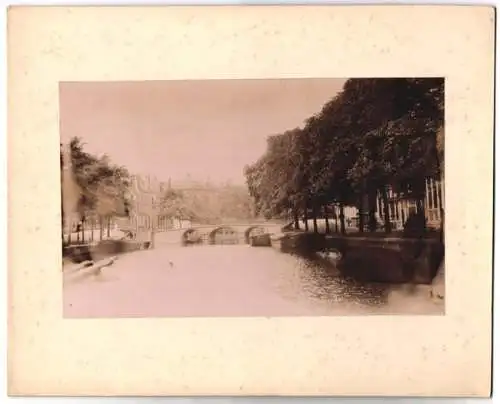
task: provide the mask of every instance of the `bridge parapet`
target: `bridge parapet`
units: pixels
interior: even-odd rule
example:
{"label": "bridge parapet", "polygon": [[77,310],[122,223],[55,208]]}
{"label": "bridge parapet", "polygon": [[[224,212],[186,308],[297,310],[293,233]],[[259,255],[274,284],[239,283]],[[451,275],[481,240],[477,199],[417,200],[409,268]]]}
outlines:
{"label": "bridge parapet", "polygon": [[232,224],[206,225],[192,226],[186,229],[182,229],[180,237],[183,244],[197,244],[201,243],[216,244],[229,244],[244,243],[249,244],[252,236],[261,234],[278,232],[281,228],[281,224],[257,222],[259,223]]}

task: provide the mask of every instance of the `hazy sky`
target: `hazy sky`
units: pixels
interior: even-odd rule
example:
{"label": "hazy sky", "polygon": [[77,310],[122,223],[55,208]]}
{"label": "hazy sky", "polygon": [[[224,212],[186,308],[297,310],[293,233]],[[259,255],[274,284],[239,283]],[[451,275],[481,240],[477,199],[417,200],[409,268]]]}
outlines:
{"label": "hazy sky", "polygon": [[73,136],[80,136],[86,144],[86,150],[93,153],[108,154],[114,163],[127,166],[131,173],[156,175],[160,180],[182,180],[188,175],[194,180],[231,181],[235,183],[244,183],[243,168],[245,164],[254,162],[266,149],[266,137],[304,124],[305,119],[320,110],[323,104],[335,95],[346,81],[339,79],[281,79],[277,80],[231,80],[82,83],[62,83],[60,87],[60,116],[62,141],[66,142]]}

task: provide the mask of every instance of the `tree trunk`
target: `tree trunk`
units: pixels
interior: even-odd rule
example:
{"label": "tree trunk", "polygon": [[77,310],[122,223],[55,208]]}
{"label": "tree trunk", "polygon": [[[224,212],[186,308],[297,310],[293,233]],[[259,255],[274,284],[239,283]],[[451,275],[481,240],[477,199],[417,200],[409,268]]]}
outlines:
{"label": "tree trunk", "polygon": [[326,204],[324,205],[324,209],[325,227],[325,232],[326,234],[330,234],[330,227],[329,220],[328,209],[328,205]]}
{"label": "tree trunk", "polygon": [[72,241],[72,221],[70,217],[67,224],[68,228],[68,244],[70,245]]}
{"label": "tree trunk", "polygon": [[337,205],[335,205],[334,207],[334,211],[335,227],[335,232],[338,233],[339,231],[338,214],[337,209]]}
{"label": "tree trunk", "polygon": [[100,241],[104,240],[103,239],[103,219],[101,215],[99,215],[99,225]]}
{"label": "tree trunk", "polygon": [[346,234],[345,218],[344,211],[344,205],[342,204],[340,204],[340,229],[342,234]]}
{"label": "tree trunk", "polygon": [[384,230],[387,234],[391,232],[391,226],[389,208],[388,196],[386,187],[383,187],[382,190],[383,207],[384,213]]}
{"label": "tree trunk", "polygon": [[443,165],[444,161],[444,127],[436,134],[436,139],[435,156],[437,168],[437,178],[439,178],[440,184],[440,191],[438,195],[439,206],[440,214],[440,241],[444,243],[444,220],[445,214],[443,201],[444,185],[444,169]]}
{"label": "tree trunk", "polygon": [[90,221],[90,228],[91,232],[90,237],[90,241],[93,242],[94,240],[94,228],[95,226],[94,219],[93,217]]}
{"label": "tree trunk", "polygon": [[306,233],[308,230],[309,232],[308,213],[308,205],[306,201],[304,211],[304,225]]}
{"label": "tree trunk", "polygon": [[420,223],[422,228],[421,230],[425,232],[425,231],[427,227],[427,221],[425,216],[424,199],[425,198],[419,198],[417,201],[417,215],[421,217],[422,218]]}
{"label": "tree trunk", "polygon": [[370,189],[369,196],[368,194],[369,212],[369,222],[368,224],[370,233],[371,232],[375,232],[377,229],[376,211],[377,203],[377,194],[376,189]]}
{"label": "tree trunk", "polygon": [[359,214],[359,220],[358,229],[360,233],[364,233],[365,225],[364,205],[364,194],[363,194],[360,199],[359,202],[359,206],[358,210]]}
{"label": "tree trunk", "polygon": [[296,210],[294,210],[293,215],[294,224],[294,228],[295,230],[299,230],[300,229],[299,218],[298,214]]}
{"label": "tree trunk", "polygon": [[110,230],[111,222],[111,218],[109,215],[107,218],[107,237],[109,240],[110,236]]}
{"label": "tree trunk", "polygon": [[85,218],[82,218],[81,225],[82,239],[82,243],[85,243]]}
{"label": "tree trunk", "polygon": [[315,202],[313,205],[313,229],[314,233],[318,233],[317,216],[317,206]]}
{"label": "tree trunk", "polygon": [[426,183],[425,179],[420,179],[422,180],[417,181],[415,191],[413,192],[416,203],[416,206],[417,214],[425,216],[424,199],[425,201],[427,190]]}

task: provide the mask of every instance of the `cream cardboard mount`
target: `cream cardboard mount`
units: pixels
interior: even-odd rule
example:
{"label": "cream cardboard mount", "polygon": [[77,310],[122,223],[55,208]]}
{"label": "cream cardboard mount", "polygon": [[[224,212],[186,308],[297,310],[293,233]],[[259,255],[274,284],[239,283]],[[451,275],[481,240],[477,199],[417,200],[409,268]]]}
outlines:
{"label": "cream cardboard mount", "polygon": [[[8,383],[10,395],[262,395],[489,396],[491,385],[492,230],[493,122],[494,9],[490,7],[456,6],[212,6],[200,7],[10,7],[8,14],[9,283],[9,328]],[[81,137],[98,132],[101,143],[110,137],[102,128],[111,128],[115,121],[96,120],[112,105],[104,94],[95,101],[83,89],[69,101],[61,102],[61,83],[84,87],[120,83],[182,82],[190,79],[204,84],[263,79],[326,80],[283,98],[270,117],[293,112],[288,102],[301,98],[305,105],[332,78],[445,77],[445,156],[446,186],[441,190],[446,197],[446,278],[445,311],[439,315],[323,315],[277,316],[264,313],[267,306],[262,300],[262,316],[191,317],[149,316],[66,318],[63,307],[69,293],[85,295],[97,311],[114,282],[93,282],[92,287],[62,287],[61,230],[61,174],[58,159],[62,134]],[[157,282],[150,282],[151,289],[120,294],[114,303],[138,314],[136,302],[158,296],[182,298],[207,294],[206,282],[176,284],[165,281],[163,296]],[[221,130],[191,139],[179,126],[175,148],[186,144],[194,149],[223,138]],[[143,119],[135,147],[126,146],[138,156],[149,147],[147,140],[157,119]],[[236,148],[220,151],[220,167],[240,159],[238,150],[250,151],[250,135]],[[157,115],[195,111],[195,102],[185,103],[180,95]],[[189,99],[215,107],[223,91],[198,92]],[[123,121],[145,109],[158,94],[152,90],[141,105],[123,110]],[[64,119],[70,106],[77,111],[90,110],[95,117],[79,121]],[[183,280],[180,257],[166,273]],[[229,287],[226,292],[243,300],[255,296]],[[256,134],[261,120],[246,119],[242,118]],[[137,100],[137,95],[120,99],[122,107]],[[256,280],[247,272],[247,282],[237,283],[241,288]],[[192,169],[197,172],[207,161],[199,161]],[[318,110],[312,107],[304,115],[304,120]],[[209,127],[214,121],[198,115]],[[107,269],[118,268],[121,257]],[[270,273],[259,272],[263,283]],[[207,253],[202,262],[210,263],[211,256]],[[239,92],[233,92],[236,106]],[[144,154],[137,161],[147,163]]]}

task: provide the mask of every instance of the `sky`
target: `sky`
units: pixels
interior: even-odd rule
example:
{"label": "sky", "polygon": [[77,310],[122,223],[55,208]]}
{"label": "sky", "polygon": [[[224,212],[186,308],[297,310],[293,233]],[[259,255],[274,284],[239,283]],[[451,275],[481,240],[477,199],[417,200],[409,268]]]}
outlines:
{"label": "sky", "polygon": [[82,138],[86,151],[100,155],[107,154],[114,163],[126,166],[132,174],[151,175],[161,180],[181,181],[188,178],[198,181],[244,183],[243,167],[257,160],[265,152],[267,136],[282,133],[287,130],[303,126],[305,120],[320,110],[325,103],[341,90],[345,79],[262,79],[256,80],[152,81],[132,82],[68,82],[60,84],[60,119],[61,141],[66,142],[75,135]]}

